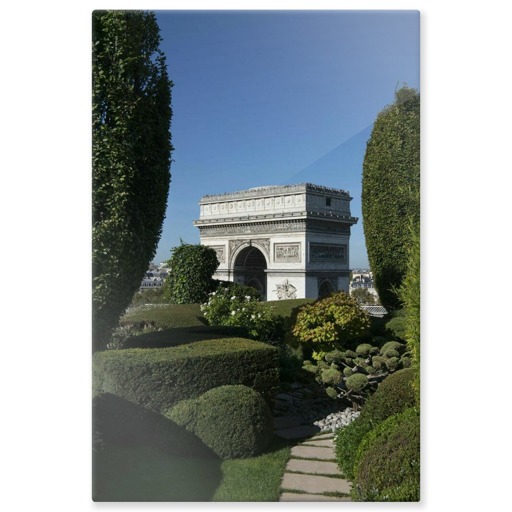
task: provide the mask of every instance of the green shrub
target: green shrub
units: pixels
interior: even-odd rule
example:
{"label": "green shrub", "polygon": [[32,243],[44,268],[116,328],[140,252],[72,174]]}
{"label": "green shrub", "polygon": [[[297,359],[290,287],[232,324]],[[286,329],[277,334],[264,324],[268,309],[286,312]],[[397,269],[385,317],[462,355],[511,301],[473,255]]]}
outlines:
{"label": "green shrub", "polygon": [[359,417],[342,429],[336,431],[334,440],[336,461],[339,468],[343,475],[348,479],[353,480],[354,476],[354,462],[358,447],[365,434],[372,428],[368,421],[364,421]]}
{"label": "green shrub", "polygon": [[314,351],[314,357],[321,357],[322,353],[335,348],[340,348],[365,336],[369,328],[369,318],[366,312],[362,311],[357,302],[344,292],[338,292],[326,298],[320,299],[311,304],[303,306],[298,313],[292,331],[293,335],[301,343],[310,345]]}
{"label": "green shrub", "polygon": [[375,392],[366,401],[358,418],[346,427],[337,431],[335,443],[337,463],[344,475],[350,479],[354,478],[353,469],[358,446],[364,436],[368,432],[376,425],[391,415],[402,412],[406,409],[414,406],[415,402],[414,392],[411,384],[414,378],[414,371],[410,369],[404,369],[391,374],[382,381]]}
{"label": "green shrub", "polygon": [[419,501],[420,495],[420,421],[418,411],[413,407],[403,412],[390,417],[366,434],[359,445],[356,456],[354,470],[354,485],[352,491],[352,497],[357,501]]}
{"label": "green shrub", "polygon": [[246,328],[251,338],[275,345],[280,344],[284,337],[284,319],[273,314],[271,307],[254,296],[255,290],[248,293],[247,286],[234,285],[228,288],[222,287],[209,294],[208,301],[201,306],[201,310],[209,325],[216,326],[242,326]]}
{"label": "green shrub", "polygon": [[362,212],[364,232],[369,262],[373,273],[375,285],[382,303],[389,311],[400,306],[400,302],[393,290],[399,287],[406,272],[408,253],[411,237],[408,227],[410,217],[420,220],[420,205],[419,194],[412,194],[409,190],[418,190],[420,183],[420,94],[413,89],[403,87],[395,92],[395,102],[379,113],[373,127],[371,136],[367,143],[363,165],[362,186]]}
{"label": "green shrub", "polygon": [[360,374],[354,374],[347,377],[346,380],[346,385],[348,389],[352,391],[359,392],[366,388],[368,384],[368,379],[366,375]]}
{"label": "green shrub", "polygon": [[392,336],[401,339],[405,339],[405,317],[401,316],[395,317],[390,319],[386,324],[386,329],[390,332]]}
{"label": "green shrub", "polygon": [[374,423],[381,422],[389,416],[402,411],[415,405],[414,393],[411,385],[414,378],[414,371],[411,369],[402,369],[390,375],[383,380],[378,387],[375,393],[369,397],[361,411],[361,415],[362,419],[371,421]]}
{"label": "green shrub", "polygon": [[356,349],[356,354],[360,357],[365,358],[369,355],[371,350],[375,348],[376,348],[369,344],[365,343],[358,345]]}
{"label": "green shrub", "polygon": [[278,390],[278,349],[269,345],[241,338],[208,340],[180,346],[160,349],[130,349],[98,352],[93,357],[93,393],[110,393],[157,412],[187,398],[194,398],[215,387],[231,384],[241,384],[246,385],[260,392],[266,400],[271,400]]}
{"label": "green shrub", "polygon": [[385,369],[385,358],[380,356],[373,356],[372,359],[372,365],[374,368],[377,371]]}
{"label": "green shrub", "polygon": [[212,277],[216,270],[219,264],[215,250],[210,247],[199,244],[186,244],[181,242],[180,246],[173,248],[171,258],[167,261],[168,265],[169,273],[164,286],[164,297],[171,303],[178,304],[201,303],[207,301],[208,293],[212,291],[213,282]]}
{"label": "green shrub", "polygon": [[193,432],[222,459],[254,456],[260,453],[267,447],[272,435],[272,416],[269,408],[262,396],[254,390],[242,385],[231,385],[214,388],[208,391],[196,399],[181,402],[165,413],[169,418]]}
{"label": "green shrub", "polygon": [[357,356],[356,352],[355,352],[351,350],[346,350],[344,354],[345,356],[345,358],[350,358],[355,359]]}
{"label": "green shrub", "polygon": [[339,384],[342,379],[342,374],[340,371],[331,368],[331,369],[322,370],[321,373],[321,377],[322,381],[326,384],[334,385]]}
{"label": "green shrub", "polygon": [[338,364],[345,359],[344,353],[338,350],[333,350],[333,351],[326,353],[324,358],[327,363],[333,363]]}
{"label": "green shrub", "polygon": [[398,351],[393,349],[388,349],[384,354],[385,357],[388,358],[399,358],[400,356],[399,352]]}
{"label": "green shrub", "polygon": [[410,368],[412,365],[412,361],[410,357],[405,357],[403,356],[400,361],[403,368]]}
{"label": "green shrub", "polygon": [[343,370],[343,375],[346,377],[348,377],[353,374],[352,368],[348,367],[345,367]]}
{"label": "green shrub", "polygon": [[386,364],[387,369],[391,372],[393,372],[397,370],[399,366],[400,361],[398,357],[392,357],[387,359],[385,364]]}
{"label": "green shrub", "polygon": [[336,399],[338,395],[337,390],[332,387],[327,387],[326,389],[326,393],[330,398],[335,399]]}
{"label": "green shrub", "polygon": [[381,348],[380,351],[381,355],[385,355],[385,353],[389,350],[395,350],[400,353],[404,351],[405,347],[406,346],[402,343],[395,341],[388,341],[390,342],[386,342]]}

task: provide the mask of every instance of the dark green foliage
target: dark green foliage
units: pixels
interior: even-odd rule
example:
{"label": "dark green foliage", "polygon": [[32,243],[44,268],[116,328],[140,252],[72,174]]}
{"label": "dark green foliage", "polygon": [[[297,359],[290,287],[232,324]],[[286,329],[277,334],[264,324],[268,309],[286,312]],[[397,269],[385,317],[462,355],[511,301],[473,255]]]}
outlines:
{"label": "dark green foliage", "polygon": [[169,274],[165,284],[165,297],[170,303],[179,304],[202,303],[208,300],[208,294],[212,291],[215,284],[212,278],[219,264],[215,250],[209,247],[198,244],[182,244],[172,250],[172,255],[168,263]]}
{"label": "dark green foliage", "polygon": [[361,412],[362,419],[367,420],[371,420],[373,423],[382,421],[391,415],[402,411],[415,405],[414,395],[413,390],[411,385],[414,378],[414,371],[410,369],[402,369],[390,375],[381,382],[376,391],[366,402]]}
{"label": "dark green foliage", "polygon": [[357,356],[356,352],[355,352],[351,350],[346,350],[344,354],[346,358],[351,358],[355,359]]}
{"label": "dark green foliage", "polygon": [[164,292],[164,287],[159,287],[157,288],[140,290],[135,293],[131,300],[130,307],[138,306],[148,304],[161,304],[165,303]]}
{"label": "dark green foliage", "polygon": [[361,344],[357,346],[356,350],[356,354],[360,357],[365,358],[370,354],[370,351],[377,347],[372,347],[372,345],[368,344],[364,343],[366,344]]}
{"label": "dark green foliage", "polygon": [[391,372],[393,372],[398,369],[399,363],[400,361],[398,357],[391,357],[387,359],[385,364],[386,364],[387,369]]}
{"label": "dark green foliage", "polygon": [[399,316],[391,318],[386,324],[386,327],[394,338],[405,339],[405,316]]}
{"label": "dark green foliage", "polygon": [[377,117],[367,146],[363,164],[362,195],[362,204],[363,224],[368,257],[381,303],[389,310],[400,308],[400,301],[393,290],[399,287],[405,275],[408,256],[407,252],[410,242],[409,221],[411,217],[419,221],[420,209],[419,194],[420,176],[420,97],[418,92],[406,87],[395,92],[395,102],[381,111]]}
{"label": "dark green foliage", "polygon": [[349,367],[345,367],[343,370],[343,375],[346,377],[351,376],[353,372],[351,368]]}
{"label": "dark green foliage", "polygon": [[398,351],[393,349],[388,349],[384,354],[385,357],[390,358],[398,358],[400,355]]}
{"label": "dark green foliage", "polygon": [[402,353],[403,352],[405,348],[405,344],[395,341],[390,341],[388,342],[387,342],[382,346],[380,351],[381,355],[385,355],[388,350],[394,350],[398,352],[398,353]]}
{"label": "dark green foliage", "polygon": [[171,304],[152,307],[140,307],[129,310],[126,314],[121,317],[120,324],[121,325],[137,322],[153,322],[156,327],[160,328],[181,327],[203,326],[207,324],[202,315],[199,304]]}
{"label": "dark green foliage", "polygon": [[339,384],[342,378],[342,374],[338,370],[330,368],[331,369],[326,369],[321,371],[321,378],[323,383],[333,385]]}
{"label": "dark green foliage", "polygon": [[354,479],[354,463],[358,447],[365,434],[370,431],[373,427],[392,415],[414,406],[415,402],[414,394],[411,384],[414,377],[414,370],[404,369],[390,375],[381,382],[374,394],[370,396],[364,405],[358,418],[346,427],[338,432],[335,443],[336,449],[336,457],[338,465],[345,476],[350,479]]}
{"label": "dark green foliage", "polygon": [[358,392],[363,390],[368,384],[368,379],[366,375],[360,374],[354,374],[347,377],[346,380],[346,385],[348,389],[354,391]]}
{"label": "dark green foliage", "polygon": [[300,347],[291,347],[282,343],[278,348],[279,352],[279,369],[280,381],[289,383],[298,382],[302,382],[308,379],[308,375],[304,373],[303,364],[303,355]]}
{"label": "dark green foliage", "polygon": [[230,384],[242,384],[253,388],[261,393],[269,402],[278,389],[278,350],[266,344],[240,338],[201,341],[176,347],[157,349],[132,349],[97,352],[93,358],[93,389],[95,394],[108,392],[154,411],[159,412],[184,399],[194,398],[215,387]]}
{"label": "dark green foliage", "polygon": [[406,313],[405,320],[405,332],[404,336],[407,342],[407,346],[412,358],[411,363],[413,367],[417,370],[414,385],[418,405],[420,401],[420,224],[411,223],[411,238],[412,242],[410,246],[409,256],[406,275],[399,290],[399,295],[404,305]]}
{"label": "dark green foliage", "polygon": [[355,463],[355,475],[352,496],[357,501],[419,501],[420,495],[420,423],[419,414],[415,407],[388,418],[364,436],[358,448]]}
{"label": "dark green foliage", "polygon": [[351,423],[342,429],[337,431],[335,438],[335,446],[336,462],[342,473],[347,479],[353,480],[354,476],[354,462],[358,447],[365,434],[371,429],[371,424],[367,421],[362,421],[360,416]]}
{"label": "dark green foliage", "polygon": [[269,443],[272,433],[272,416],[268,406],[260,394],[252,389],[242,385],[229,385],[215,388],[205,393],[196,399],[181,402],[167,412],[167,416],[195,434],[222,459],[253,456],[262,452]]}
{"label": "dark green foliage", "polygon": [[93,350],[103,350],[109,342],[110,332],[130,302],[154,256],[165,216],[170,180],[171,145],[169,128],[172,114],[170,92],[172,84],[167,75],[165,57],[159,47],[160,39],[159,30],[154,13],[139,11],[94,11],[93,16],[92,81],[92,274]]}

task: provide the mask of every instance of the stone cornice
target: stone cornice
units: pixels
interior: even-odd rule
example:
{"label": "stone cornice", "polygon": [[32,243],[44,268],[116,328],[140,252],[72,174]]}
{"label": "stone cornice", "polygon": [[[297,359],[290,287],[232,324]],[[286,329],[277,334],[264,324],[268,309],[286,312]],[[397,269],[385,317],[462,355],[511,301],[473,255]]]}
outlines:
{"label": "stone cornice", "polygon": [[231,199],[238,200],[250,198],[273,196],[281,194],[294,194],[308,192],[327,194],[333,196],[342,197],[349,200],[352,199],[347,191],[340,189],[336,189],[309,183],[301,183],[303,184],[276,186],[255,187],[251,189],[227,193],[212,195],[206,195],[201,198],[200,204],[204,204],[221,201],[226,201]]}
{"label": "stone cornice", "polygon": [[193,224],[198,227],[203,226],[209,226],[221,224],[223,225],[230,224],[241,224],[259,222],[270,222],[276,220],[291,220],[314,219],[337,222],[341,222],[345,224],[356,224],[359,219],[348,215],[338,215],[333,213],[311,212],[313,211],[308,212],[279,213],[260,215],[249,215],[236,217],[201,219],[194,221]]}

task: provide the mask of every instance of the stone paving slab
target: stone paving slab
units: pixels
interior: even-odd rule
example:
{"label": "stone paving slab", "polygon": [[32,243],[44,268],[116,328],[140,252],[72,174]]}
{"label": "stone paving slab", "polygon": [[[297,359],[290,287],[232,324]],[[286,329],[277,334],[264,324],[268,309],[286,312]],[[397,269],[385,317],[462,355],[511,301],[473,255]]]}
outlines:
{"label": "stone paving slab", "polygon": [[330,460],[334,459],[334,452],[332,448],[319,447],[313,446],[306,446],[300,445],[292,447],[291,452],[291,457],[297,457],[311,459],[315,459]]}
{"label": "stone paving slab", "polygon": [[285,473],[282,481],[281,488],[288,490],[294,490],[314,494],[335,493],[350,493],[351,488],[351,484],[347,481],[343,479],[323,476],[297,474],[291,473]]}
{"label": "stone paving slab", "polygon": [[292,472],[296,472],[312,474],[342,475],[336,463],[332,462],[297,459],[290,459],[287,464],[285,471]]}
{"label": "stone paving slab", "polygon": [[304,446],[314,446],[331,448],[334,446],[333,443],[332,439],[322,439],[318,440],[314,439],[309,439],[303,443],[301,444]]}
{"label": "stone paving slab", "polygon": [[350,497],[333,497],[322,495],[318,495],[303,493],[294,493],[285,492],[281,496],[279,501],[286,502],[296,502],[305,501],[309,502],[328,501],[351,501]]}
{"label": "stone paving slab", "polygon": [[282,438],[287,439],[302,439],[310,436],[318,432],[318,427],[309,425],[299,425],[286,428],[282,428],[274,431],[274,434]]}
{"label": "stone paving slab", "polygon": [[322,433],[324,434],[320,434],[313,436],[311,440],[329,439],[333,439],[334,438],[334,434],[332,433]]}

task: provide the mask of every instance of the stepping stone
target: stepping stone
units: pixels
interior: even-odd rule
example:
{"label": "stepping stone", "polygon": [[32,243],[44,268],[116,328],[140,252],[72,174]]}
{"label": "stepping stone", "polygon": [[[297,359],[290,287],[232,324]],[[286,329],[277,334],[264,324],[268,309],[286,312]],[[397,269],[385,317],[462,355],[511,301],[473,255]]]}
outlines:
{"label": "stepping stone", "polygon": [[306,501],[310,502],[321,501],[351,501],[350,497],[334,497],[322,495],[318,495],[303,493],[298,493],[285,492],[281,496],[279,501],[286,502],[293,502]]}
{"label": "stepping stone", "polygon": [[332,439],[322,439],[318,440],[314,439],[310,439],[301,444],[304,446],[311,446],[326,447],[330,448],[334,447]]}
{"label": "stepping stone", "polygon": [[300,445],[292,447],[291,452],[291,457],[296,457],[309,459],[313,459],[330,460],[334,459],[334,453],[332,448],[319,447],[313,446],[306,446]]}
{"label": "stepping stone", "polygon": [[323,433],[321,434],[316,435],[311,439],[314,440],[328,439],[332,439],[334,438],[334,434],[332,433]]}
{"label": "stepping stone", "polygon": [[297,472],[311,474],[342,475],[336,463],[332,462],[297,459],[290,459],[287,464],[285,471],[290,472]]}
{"label": "stepping stone", "polygon": [[350,493],[351,485],[348,481],[343,479],[323,476],[296,474],[292,473],[285,473],[280,487],[287,490],[304,492],[314,494],[337,493]]}
{"label": "stepping stone", "polygon": [[299,425],[286,428],[279,429],[274,431],[275,435],[285,439],[301,439],[309,437],[318,431],[318,427],[309,425]]}

